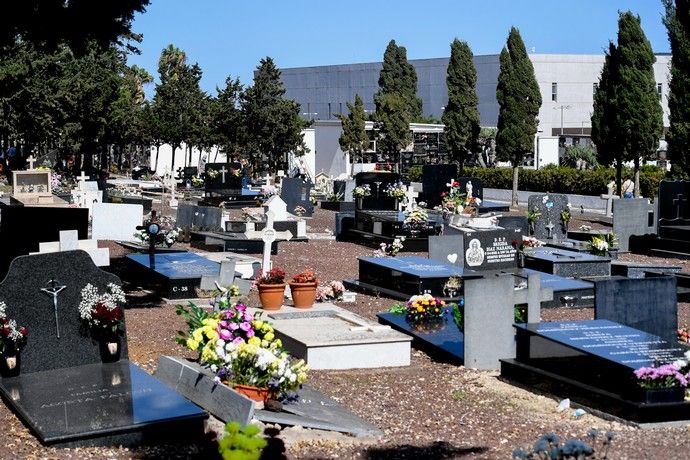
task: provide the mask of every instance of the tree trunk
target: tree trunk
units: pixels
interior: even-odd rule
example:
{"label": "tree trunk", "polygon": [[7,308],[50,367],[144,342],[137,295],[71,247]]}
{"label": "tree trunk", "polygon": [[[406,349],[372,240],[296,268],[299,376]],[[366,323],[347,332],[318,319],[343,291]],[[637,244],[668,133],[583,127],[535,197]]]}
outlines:
{"label": "tree trunk", "polygon": [[616,162],[616,181],[618,193],[620,198],[624,197],[623,196],[622,183],[622,161],[623,160],[619,159]]}
{"label": "tree trunk", "polygon": [[170,172],[173,173],[175,170],[175,156],[177,145],[171,145],[172,149],[172,153],[171,170]]}
{"label": "tree trunk", "polygon": [[[158,164],[159,154],[160,144],[156,144],[156,153],[154,166],[154,170],[157,170]],[[147,166],[148,169],[151,166]]]}
{"label": "tree trunk", "polygon": [[193,147],[191,143],[188,147],[189,147],[188,165],[189,166],[193,165],[192,164]]}
{"label": "tree trunk", "polygon": [[518,197],[518,186],[519,166],[517,165],[513,165],[513,177],[512,198],[511,203],[513,207],[517,208],[519,204]]}
{"label": "tree trunk", "polygon": [[640,159],[636,157],[634,161],[634,197],[638,199],[641,195],[640,190]]}

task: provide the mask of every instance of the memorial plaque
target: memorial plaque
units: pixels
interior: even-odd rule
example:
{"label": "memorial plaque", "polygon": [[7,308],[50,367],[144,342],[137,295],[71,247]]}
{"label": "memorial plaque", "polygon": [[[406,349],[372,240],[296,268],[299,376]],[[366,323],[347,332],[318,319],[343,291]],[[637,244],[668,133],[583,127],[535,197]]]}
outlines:
{"label": "memorial plaque", "polygon": [[643,367],[648,367],[672,362],[683,357],[686,349],[674,343],[667,342],[658,336],[608,320],[598,319],[582,321],[542,323],[534,324],[516,324],[516,328],[523,328],[535,334],[583,353],[596,356],[634,370]]}
{"label": "memorial plaque", "polygon": [[663,225],[664,221],[671,221],[690,220],[690,181],[661,181],[659,185],[659,224]]}
{"label": "memorial plaque", "polygon": [[512,244],[514,237],[514,232],[511,230],[492,230],[488,231],[467,233],[464,239],[464,263],[466,268],[478,271],[491,270],[508,269],[517,268],[517,251]]}
{"label": "memorial plaque", "polygon": [[565,209],[567,209],[568,199],[567,195],[561,194],[535,194],[528,197],[528,208],[529,212],[537,212],[539,215],[533,225],[533,235],[538,239],[562,240],[567,238],[567,229],[561,219],[561,212]]}
{"label": "memorial plaque", "polygon": [[207,163],[205,167],[206,176],[205,189],[211,191],[225,191],[234,194],[240,194],[242,189],[242,167],[240,163]]}

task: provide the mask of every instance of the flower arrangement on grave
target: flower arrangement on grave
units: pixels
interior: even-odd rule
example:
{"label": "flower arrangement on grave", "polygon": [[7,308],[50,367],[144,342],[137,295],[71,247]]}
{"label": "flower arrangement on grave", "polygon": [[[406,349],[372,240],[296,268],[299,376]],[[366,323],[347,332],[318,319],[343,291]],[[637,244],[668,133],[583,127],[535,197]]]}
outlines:
{"label": "flower arrangement on grave", "polygon": [[239,287],[235,284],[225,287],[221,286],[216,282],[217,289],[213,290],[210,295],[213,298],[209,301],[209,305],[220,311],[228,309],[237,301],[241,294]]}
{"label": "flower arrangement on grave", "polygon": [[538,207],[534,206],[532,209],[528,209],[527,216],[528,223],[531,231],[533,232],[534,230],[534,226],[536,222],[541,216],[542,215]]}
{"label": "flower arrangement on grave", "polygon": [[19,370],[18,367],[18,355],[20,351],[26,344],[28,340],[28,329],[17,324],[16,320],[7,318],[6,311],[7,306],[5,302],[0,302],[0,353],[4,357],[4,362],[0,369],[5,376],[17,375]]}
{"label": "flower arrangement on grave", "polygon": [[592,227],[588,225],[582,224],[581,226],[580,224],[579,231],[585,232],[588,232],[592,230]]}
{"label": "flower arrangement on grave", "polygon": [[600,235],[596,235],[592,237],[590,241],[586,243],[588,249],[593,255],[604,256],[608,254],[610,250],[617,246],[618,241],[616,236],[613,232]]}
{"label": "flower arrangement on grave", "polygon": [[[358,186],[354,188],[352,193],[354,198],[362,198],[367,196],[371,196],[371,188],[369,184],[363,184],[365,185]],[[342,199],[341,194],[333,194],[339,199],[335,200],[330,201],[341,201]]]}
{"label": "flower arrangement on grave", "polygon": [[316,291],[319,282],[314,271],[311,269],[307,269],[293,276],[290,285],[293,303],[296,308],[311,308],[316,298]]}
{"label": "flower arrangement on grave", "polygon": [[395,238],[392,243],[388,244],[384,243],[380,243],[379,249],[375,250],[372,257],[383,257],[387,256],[391,257],[395,257],[400,250],[404,248],[403,243],[406,237],[402,236],[398,238]]}
{"label": "flower arrangement on grave", "polygon": [[678,341],[685,343],[690,343],[690,331],[685,327],[681,328],[680,327],[677,331]]}
{"label": "flower arrangement on grave", "polygon": [[682,368],[687,367],[687,360],[681,362],[671,363],[662,365],[657,367],[642,367],[635,370],[634,374],[640,387],[646,389],[657,389],[668,388],[687,387],[689,377],[687,372],[682,372]]}
{"label": "flower arrangement on grave", "polygon": [[283,348],[280,340],[275,338],[275,331],[269,322],[261,320],[261,313],[250,314],[244,304],[234,304],[228,309],[221,312],[210,314],[190,302],[189,308],[180,305],[176,306],[176,312],[186,320],[189,329],[187,333],[179,331],[176,339],[178,343],[199,354],[198,359],[200,364],[208,366],[216,375],[217,382],[232,386],[251,397],[250,390],[244,386],[254,387],[253,391],[261,390],[260,398],[265,400],[269,396],[284,398],[291,392],[297,390],[306,379],[308,369],[303,360],[294,361]]}
{"label": "flower arrangement on grave", "polygon": [[99,293],[98,288],[89,283],[81,290],[81,300],[79,306],[79,315],[85,325],[93,336],[109,339],[121,335],[124,331],[124,318],[122,305],[126,302],[125,295],[121,287],[113,283],[108,284],[104,293]]}
{"label": "flower arrangement on grave", "polygon": [[465,205],[467,201],[467,194],[462,192],[459,181],[453,181],[449,187],[449,192],[441,192],[441,205],[435,208],[440,211],[441,211],[445,214],[459,214],[464,211]]}
{"label": "flower arrangement on grave", "polygon": [[425,294],[412,296],[406,303],[406,319],[413,324],[443,319],[445,314],[445,302],[439,298],[435,297],[427,293]]}
{"label": "flower arrangement on grave", "polygon": [[512,240],[512,246],[517,250],[519,254],[524,254],[525,250],[531,248],[535,248],[544,246],[544,243],[534,237],[523,236],[521,240]]}
{"label": "flower arrangement on grave", "polygon": [[[343,201],[344,195],[343,193],[337,193],[333,192],[326,195],[326,201],[331,202],[338,202]],[[356,189],[360,187],[356,187],[353,191],[353,197],[360,197],[361,196],[356,195],[355,194],[354,190],[358,190]],[[358,193],[364,193],[361,189]],[[368,196],[368,195],[361,195],[362,198],[364,196]],[[369,196],[370,195],[370,189],[369,191]],[[317,203],[313,203],[311,204],[315,204]],[[368,185],[365,186],[368,187]]]}
{"label": "flower arrangement on grave", "polygon": [[229,172],[230,176],[236,177],[240,177],[241,175],[241,170],[239,169],[230,168]]}
{"label": "flower arrangement on grave", "polygon": [[375,166],[374,170],[378,172],[392,172],[394,166],[388,163],[376,163]]}
{"label": "flower arrangement on grave", "polygon": [[422,229],[426,227],[428,222],[428,213],[425,209],[420,207],[415,208],[404,212],[405,216],[403,224],[407,227],[414,230],[418,230]]}
{"label": "flower arrangement on grave", "polygon": [[311,205],[316,206],[318,203],[317,197],[313,195],[310,194],[309,201]]}
{"label": "flower arrangement on grave", "polygon": [[298,206],[297,205],[293,211],[296,216],[301,217],[306,213],[306,209],[303,207],[299,205]]}
{"label": "flower arrangement on grave", "polygon": [[191,177],[191,182],[192,186],[196,187],[200,187],[204,185],[204,179],[196,175],[195,175]]}
{"label": "flower arrangement on grave", "polygon": [[387,196],[400,200],[405,197],[406,189],[402,181],[397,183],[389,183],[384,191]]}
{"label": "flower arrangement on grave", "polygon": [[218,177],[220,173],[219,172],[218,170],[212,169],[207,169],[205,173],[208,178],[210,179],[214,179]]}
{"label": "flower arrangement on grave", "polygon": [[56,195],[60,195],[69,194],[74,187],[75,183],[73,179],[70,175],[66,174],[61,175],[52,171],[50,180],[51,182],[51,190],[52,194]]}
{"label": "flower arrangement on grave", "polygon": [[284,293],[286,285],[286,274],[281,268],[272,268],[267,272],[259,271],[254,284],[259,293],[259,297],[262,307],[267,310],[277,310],[283,305]]}
{"label": "flower arrangement on grave", "polygon": [[560,439],[555,433],[548,433],[544,435],[528,450],[517,448],[513,450],[511,458],[520,460],[539,459],[552,459],[556,460],[571,459],[607,459],[609,450],[615,436],[614,432],[608,431],[604,433],[596,429],[591,429],[587,435],[587,439],[591,444],[579,439],[570,439],[561,444]]}
{"label": "flower arrangement on grave", "polygon": [[460,277],[451,276],[444,284],[443,289],[444,294],[449,297],[455,297],[456,293],[462,288],[463,283]]}
{"label": "flower arrangement on grave", "polygon": [[567,232],[568,225],[571,220],[572,217],[571,212],[571,203],[568,202],[565,208],[563,208],[560,214],[561,221],[564,228]]}
{"label": "flower arrangement on grave", "polygon": [[334,280],[329,283],[318,286],[316,292],[316,301],[320,302],[324,302],[330,300],[342,300],[345,289],[344,284],[340,281]]}
{"label": "flower arrangement on grave", "polygon": [[[155,221],[159,227],[159,232],[155,236],[155,244],[170,247],[180,238],[182,230],[181,228],[175,226],[175,221],[170,216],[162,216]],[[134,237],[142,242],[142,244],[148,244],[149,242],[150,234],[146,230],[153,221],[150,216],[145,221],[142,229],[134,233]]]}

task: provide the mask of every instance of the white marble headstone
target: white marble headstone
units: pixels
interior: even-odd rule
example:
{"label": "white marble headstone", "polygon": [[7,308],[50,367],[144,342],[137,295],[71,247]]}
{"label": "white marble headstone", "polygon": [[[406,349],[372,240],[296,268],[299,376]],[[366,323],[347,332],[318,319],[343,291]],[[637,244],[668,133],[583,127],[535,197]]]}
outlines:
{"label": "white marble headstone", "polygon": [[143,205],[139,204],[96,203],[93,206],[92,239],[99,240],[135,241],[134,234],[136,231],[136,227],[142,225],[143,219]]}
{"label": "white marble headstone", "polygon": [[287,205],[281,197],[277,195],[273,195],[268,199],[264,205],[265,214],[269,211],[273,211],[275,221],[283,221],[288,220]]}

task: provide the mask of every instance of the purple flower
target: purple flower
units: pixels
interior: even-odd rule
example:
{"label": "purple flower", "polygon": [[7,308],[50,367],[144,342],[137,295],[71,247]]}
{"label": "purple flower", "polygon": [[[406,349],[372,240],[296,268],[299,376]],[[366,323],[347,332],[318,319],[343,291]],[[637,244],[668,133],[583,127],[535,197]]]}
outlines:
{"label": "purple flower", "polygon": [[219,331],[219,335],[220,339],[228,341],[232,336],[232,333],[226,329],[222,329]]}
{"label": "purple flower", "polygon": [[254,336],[255,335],[255,331],[252,329],[250,329],[250,330],[246,332],[247,337],[250,338]]}
{"label": "purple flower", "polygon": [[235,317],[235,312],[232,310],[226,310],[224,313],[224,318],[227,319],[231,319]]}
{"label": "purple flower", "polygon": [[240,326],[236,323],[229,323],[229,328],[232,332],[233,331],[237,330]]}
{"label": "purple flower", "polygon": [[248,312],[245,312],[243,317],[244,321],[249,322],[251,322],[254,318],[252,314]]}
{"label": "purple flower", "polygon": [[248,322],[242,322],[239,326],[240,329],[246,332],[247,332],[253,329],[250,323]]}
{"label": "purple flower", "polygon": [[236,310],[240,312],[245,312],[247,307],[243,304],[236,304],[235,307]]}
{"label": "purple flower", "polygon": [[244,343],[244,339],[241,337],[237,337],[231,342],[236,345],[242,343]]}
{"label": "purple flower", "polygon": [[220,321],[219,324],[219,328],[227,329],[228,327],[228,322],[226,321]]}

